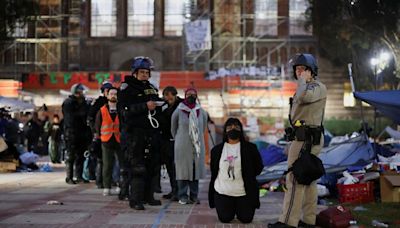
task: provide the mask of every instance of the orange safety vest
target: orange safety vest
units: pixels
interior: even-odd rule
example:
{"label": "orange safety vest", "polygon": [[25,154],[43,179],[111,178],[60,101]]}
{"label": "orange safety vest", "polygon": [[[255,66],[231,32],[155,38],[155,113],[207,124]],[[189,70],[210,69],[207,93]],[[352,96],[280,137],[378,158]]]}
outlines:
{"label": "orange safety vest", "polygon": [[116,117],[114,121],[113,121],[108,109],[106,105],[105,105],[100,109],[101,111],[102,117],[102,121],[100,133],[100,138],[102,142],[107,142],[111,139],[112,135],[114,135],[116,139],[117,142],[120,143],[120,138],[119,121],[118,114]]}

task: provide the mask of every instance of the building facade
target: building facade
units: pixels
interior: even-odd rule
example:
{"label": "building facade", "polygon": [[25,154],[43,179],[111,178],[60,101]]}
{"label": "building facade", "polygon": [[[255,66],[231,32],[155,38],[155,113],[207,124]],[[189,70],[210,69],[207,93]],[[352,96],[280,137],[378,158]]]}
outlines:
{"label": "building facade", "polygon": [[[204,106],[213,108],[212,115],[219,118],[229,115],[245,115],[285,117],[288,111],[288,98],[294,90],[290,60],[296,53],[309,52],[319,57],[317,43],[312,34],[312,26],[305,30],[306,17],[305,13],[308,6],[308,0],[123,0],[38,0],[41,14],[14,33],[14,40],[1,42],[0,71],[1,77],[26,82],[30,74],[39,75],[37,80],[45,80],[55,74],[74,72],[72,79],[81,72],[114,72],[129,71],[132,58],[136,56],[150,56],[155,62],[156,70],[160,72],[177,71],[197,71],[204,72],[205,77],[211,73],[227,70],[249,68],[249,72],[231,77],[224,75],[215,79],[220,81],[220,88],[202,88],[207,92],[202,95]],[[345,68],[334,67],[326,60],[319,58],[320,78],[328,87],[327,117],[345,117],[358,115],[358,109],[353,107],[351,96],[345,96],[347,79]],[[185,34],[183,30],[184,23],[200,19],[210,19],[211,31],[212,49],[192,52],[187,47]],[[60,94],[55,89],[46,92],[21,85],[26,94],[36,94],[43,97],[47,93]],[[252,66],[260,73],[250,73]],[[351,107],[342,107],[345,102]]]}

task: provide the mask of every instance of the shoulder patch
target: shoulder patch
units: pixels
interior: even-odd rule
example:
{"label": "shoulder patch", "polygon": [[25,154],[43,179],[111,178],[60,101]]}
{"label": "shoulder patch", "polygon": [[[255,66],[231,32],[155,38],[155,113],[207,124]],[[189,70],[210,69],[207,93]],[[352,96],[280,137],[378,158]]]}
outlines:
{"label": "shoulder patch", "polygon": [[125,90],[128,86],[128,84],[126,83],[122,83],[120,87],[120,90]]}
{"label": "shoulder patch", "polygon": [[319,87],[319,84],[315,82],[314,82],[307,84],[307,90],[312,90],[317,87]]}

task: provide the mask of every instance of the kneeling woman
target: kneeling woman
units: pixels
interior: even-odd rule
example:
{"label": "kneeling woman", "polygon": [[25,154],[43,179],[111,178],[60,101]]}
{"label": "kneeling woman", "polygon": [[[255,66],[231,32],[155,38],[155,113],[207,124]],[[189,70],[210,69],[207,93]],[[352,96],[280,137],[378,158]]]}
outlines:
{"label": "kneeling woman", "polygon": [[219,220],[224,223],[228,223],[233,220],[236,214],[237,219],[243,223],[248,223],[252,222],[256,208],[260,207],[258,184],[255,177],[260,174],[263,168],[262,161],[256,146],[249,142],[245,141],[242,124],[237,118],[229,118],[226,122],[224,128],[224,142],[214,147],[211,152],[211,160],[210,164],[211,172],[211,179],[209,189],[209,204],[210,208],[216,208]]}

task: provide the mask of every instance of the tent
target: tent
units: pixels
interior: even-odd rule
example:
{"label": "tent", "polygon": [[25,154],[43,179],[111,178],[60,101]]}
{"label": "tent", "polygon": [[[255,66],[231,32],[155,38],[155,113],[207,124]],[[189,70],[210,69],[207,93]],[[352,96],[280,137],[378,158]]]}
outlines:
{"label": "tent", "polygon": [[[365,165],[371,162],[375,158],[375,154],[371,145],[367,137],[363,134],[356,137],[351,138],[344,142],[337,144],[332,145],[328,147],[324,147],[318,157],[322,160],[327,174],[341,171],[346,170],[349,166],[360,165]],[[265,167],[261,174],[257,177],[258,183],[264,183],[268,181],[280,178],[287,169],[287,161],[285,161],[277,164]]]}
{"label": "tent", "polygon": [[400,124],[400,90],[387,90],[383,91],[376,91],[358,92],[354,92],[354,97],[367,103],[373,106],[379,110],[383,114],[388,117],[392,119],[398,124]]}
{"label": "tent", "polygon": [[0,96],[0,108],[4,108],[8,110],[13,112],[16,111],[32,111],[36,108],[35,107],[34,105],[17,99]]}

